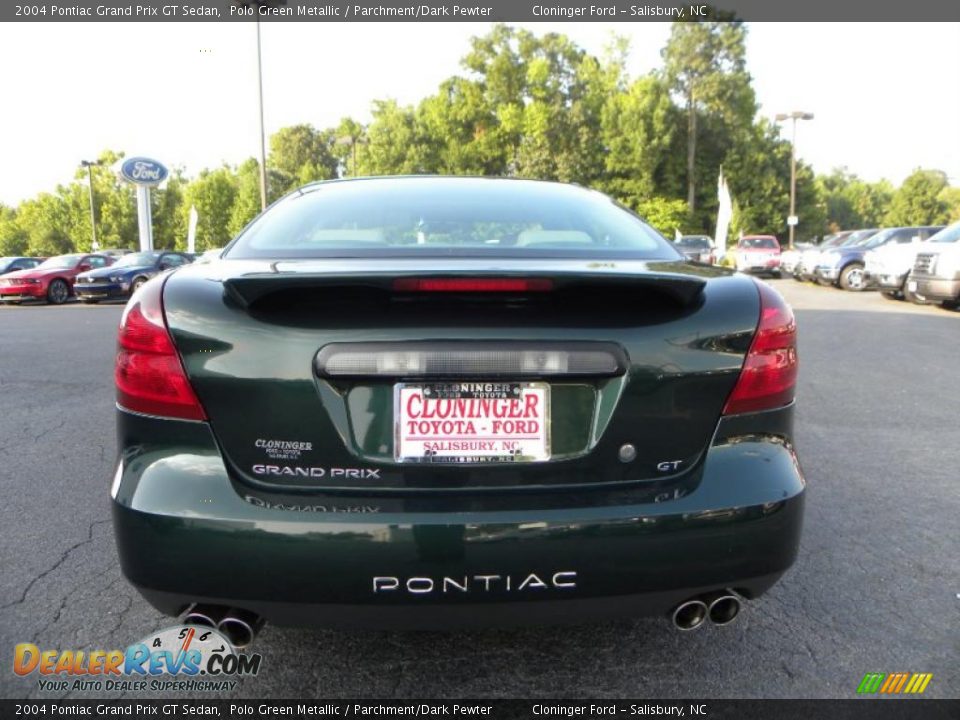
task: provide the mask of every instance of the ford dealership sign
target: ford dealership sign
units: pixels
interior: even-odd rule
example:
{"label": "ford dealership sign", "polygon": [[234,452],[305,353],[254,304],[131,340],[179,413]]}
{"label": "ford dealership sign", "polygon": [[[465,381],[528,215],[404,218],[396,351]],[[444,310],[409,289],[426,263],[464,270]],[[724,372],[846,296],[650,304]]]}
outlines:
{"label": "ford dealership sign", "polygon": [[155,160],[142,157],[132,157],[123,161],[120,168],[120,175],[128,181],[137,185],[150,186],[157,186],[166,179],[169,173],[167,168],[161,163]]}

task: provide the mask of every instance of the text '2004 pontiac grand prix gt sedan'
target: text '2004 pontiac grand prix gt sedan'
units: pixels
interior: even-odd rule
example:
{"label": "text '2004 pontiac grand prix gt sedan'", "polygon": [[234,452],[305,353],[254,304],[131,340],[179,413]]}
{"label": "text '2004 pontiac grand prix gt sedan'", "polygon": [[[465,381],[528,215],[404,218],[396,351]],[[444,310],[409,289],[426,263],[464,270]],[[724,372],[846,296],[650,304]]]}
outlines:
{"label": "text '2004 pontiac grand prix gt sedan'", "polygon": [[689,262],[642,220],[599,193],[571,186],[524,180],[406,177],[323,182],[303,187],[279,201],[237,237],[218,262],[184,268],[149,282],[134,295],[122,316],[116,371],[120,455],[112,489],[115,530],[124,574],[157,609],[190,622],[217,625],[242,646],[265,620],[290,625],[429,627],[537,622],[663,613],[683,629],[733,620],[742,603],[767,591],[796,559],[805,485],[791,442],[797,364],[795,323],[791,310],[771,287],[745,275]]}

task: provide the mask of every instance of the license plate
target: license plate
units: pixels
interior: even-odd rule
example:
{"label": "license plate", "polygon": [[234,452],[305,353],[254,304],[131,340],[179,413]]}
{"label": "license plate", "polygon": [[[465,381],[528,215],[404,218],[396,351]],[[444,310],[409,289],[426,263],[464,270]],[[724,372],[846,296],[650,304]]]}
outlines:
{"label": "license plate", "polygon": [[548,384],[532,382],[479,382],[422,383],[395,385],[395,459],[400,462],[464,464],[492,462],[514,463],[543,461],[549,459],[550,392]]}
{"label": "license plate", "polygon": [[911,292],[916,292],[917,290],[917,282],[915,281],[908,281],[908,290]]}

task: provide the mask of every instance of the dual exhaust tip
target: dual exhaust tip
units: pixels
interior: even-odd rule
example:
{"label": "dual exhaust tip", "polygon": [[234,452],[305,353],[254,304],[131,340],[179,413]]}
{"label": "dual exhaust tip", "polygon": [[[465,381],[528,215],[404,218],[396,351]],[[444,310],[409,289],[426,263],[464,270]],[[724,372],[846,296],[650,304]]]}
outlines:
{"label": "dual exhaust tip", "polygon": [[739,597],[731,591],[722,591],[691,599],[678,605],[672,614],[672,619],[676,628],[682,631],[688,631],[700,628],[708,618],[714,625],[726,625],[732,623],[739,615],[742,603]]}
{"label": "dual exhaust tip", "polygon": [[[219,606],[198,604],[190,607],[180,618],[181,623],[215,628],[228,639],[235,648],[242,649],[250,646],[264,625],[264,620],[258,614],[239,608],[226,608]],[[715,625],[726,625],[731,623],[739,616],[742,604],[740,598],[731,591],[720,591],[688,600],[677,606],[672,614],[672,620],[676,628],[682,631],[690,631],[699,628],[708,620]]]}
{"label": "dual exhaust tip", "polygon": [[236,649],[243,649],[250,646],[264,625],[264,620],[258,615],[249,611],[238,608],[229,608],[213,605],[196,604],[190,607],[180,618],[181,623],[216,628]]}

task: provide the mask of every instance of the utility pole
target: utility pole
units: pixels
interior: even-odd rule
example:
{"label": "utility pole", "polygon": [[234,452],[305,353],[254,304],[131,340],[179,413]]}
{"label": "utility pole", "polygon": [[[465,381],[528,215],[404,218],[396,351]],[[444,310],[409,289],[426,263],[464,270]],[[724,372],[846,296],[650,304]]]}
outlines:
{"label": "utility pole", "polygon": [[267,205],[267,185],[266,152],[263,100],[263,84],[261,50],[261,36],[259,14],[256,20],[257,56],[258,84],[258,101],[260,144],[260,181],[261,211],[265,210]]}
{"label": "utility pole", "polygon": [[92,238],[91,251],[96,252],[99,248],[97,236],[94,193],[95,193],[92,172],[92,167],[101,165],[100,161],[95,161],[81,160],[81,166],[86,167],[88,172],[89,198],[92,233]]}
{"label": "utility pole", "polygon": [[262,61],[260,17],[260,6],[277,7],[286,5],[287,0],[234,0],[236,4],[253,10],[256,29],[257,68],[258,106],[260,141],[259,155],[261,210],[265,210],[267,205],[267,189],[266,148],[264,117]]}
{"label": "utility pole", "polygon": [[789,240],[788,247],[791,251],[794,247],[795,235],[795,228],[798,221],[796,214],[796,127],[798,119],[807,120],[812,120],[814,117],[813,113],[794,111],[790,113],[780,113],[775,116],[776,122],[782,122],[788,119],[792,120],[791,150],[790,208],[788,220],[789,234]]}

